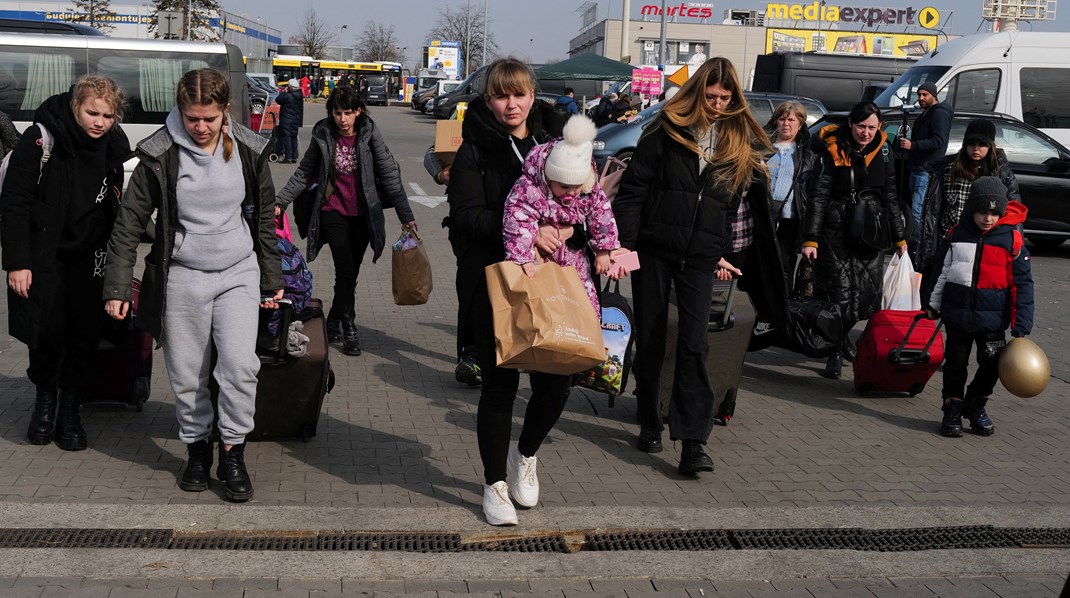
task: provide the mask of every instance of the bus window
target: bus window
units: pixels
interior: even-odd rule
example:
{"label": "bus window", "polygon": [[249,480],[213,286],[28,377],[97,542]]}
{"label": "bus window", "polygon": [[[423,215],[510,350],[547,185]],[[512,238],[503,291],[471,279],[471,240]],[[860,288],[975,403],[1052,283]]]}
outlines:
{"label": "bus window", "polygon": [[32,121],[34,113],[42,102],[53,95],[67,91],[77,78],[84,73],[84,67],[77,58],[78,50],[70,48],[26,47],[9,47],[0,52],[0,108],[15,121]]}
{"label": "bus window", "polygon": [[91,62],[96,65],[96,72],[113,79],[127,94],[127,109],[123,122],[133,124],[161,124],[174,105],[178,81],[185,72],[202,68],[211,67],[224,72],[226,55],[216,54],[210,62],[206,57],[156,55],[144,52],[134,56],[128,52],[119,53],[108,50],[91,51]]}

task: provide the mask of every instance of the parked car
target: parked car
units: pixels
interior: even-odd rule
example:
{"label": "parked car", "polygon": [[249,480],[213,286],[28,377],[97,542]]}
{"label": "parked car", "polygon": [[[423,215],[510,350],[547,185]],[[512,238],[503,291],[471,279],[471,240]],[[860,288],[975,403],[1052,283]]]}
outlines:
{"label": "parked car", "polygon": [[[611,123],[599,128],[594,143],[594,158],[600,170],[609,157],[615,157],[625,162],[629,161],[637,145],[643,129],[652,122],[661,109],[662,104],[658,103],[651,106],[635,115],[625,123]],[[820,102],[807,98],[774,93],[752,92],[744,92],[751,110],[760,124],[765,125],[771,117],[776,106],[785,101],[793,100],[801,102],[807,108],[808,118],[808,125],[817,122],[827,111]]]}
{"label": "parked car", "polygon": [[489,65],[484,65],[469,74],[454,90],[436,97],[433,113],[436,119],[452,119],[457,104],[461,102],[470,102],[484,93],[486,86],[486,75]]}
{"label": "parked car", "polygon": [[[1053,138],[1038,129],[1011,116],[999,113],[958,111],[954,115],[949,136],[948,154],[958,153],[967,125],[972,119],[985,118],[994,122],[996,129],[996,146],[1004,151],[1017,180],[1023,202],[1030,211],[1024,226],[1025,237],[1035,246],[1046,249],[1056,248],[1070,237],[1070,151]],[[883,112],[883,129],[892,139],[903,123],[903,112],[895,109]],[[824,125],[844,123],[846,113],[831,113],[810,127],[814,134]],[[921,111],[907,112],[908,123],[912,121]],[[902,170],[902,160],[896,159],[896,167]]]}

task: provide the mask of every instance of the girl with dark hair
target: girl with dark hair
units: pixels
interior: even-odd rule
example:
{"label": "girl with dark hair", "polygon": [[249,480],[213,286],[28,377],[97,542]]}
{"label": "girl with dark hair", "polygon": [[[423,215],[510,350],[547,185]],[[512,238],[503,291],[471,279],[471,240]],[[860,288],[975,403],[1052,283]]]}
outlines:
{"label": "girl with dark hair", "polygon": [[[959,221],[973,181],[982,176],[997,176],[1007,188],[1008,200],[1021,201],[1016,179],[1003,150],[997,147],[995,123],[986,119],[975,119],[967,125],[961,148],[956,154],[937,160],[929,166],[930,173],[929,182],[923,206],[917,246],[913,248],[913,262],[917,272],[928,273],[939,250],[939,245],[949,232]],[[927,290],[936,280],[930,280],[924,286]]]}
{"label": "girl with dark hair", "polygon": [[[131,299],[131,280],[139,242],[152,214],[156,212],[155,236],[142,281],[136,322],[162,343],[166,367],[175,397],[180,439],[187,445],[189,459],[178,485],[185,491],[207,490],[213,457],[211,439],[214,426],[220,435],[218,479],[224,483],[224,498],[238,503],[250,500],[254,491],[244,462],[245,436],[252,430],[260,362],[255,352],[260,307],[276,308],[284,287],[275,235],[273,185],[267,162],[271,151],[265,138],[230,120],[231,95],[228,77],[210,68],[186,72],[178,81],[176,104],[162,128],[138,144],[139,163],[132,177],[109,244],[109,263],[104,285],[105,311],[118,321],[127,318]],[[209,374],[219,383],[218,421],[210,399]],[[217,363],[212,370],[213,347]]]}
{"label": "girl with dark hair", "polygon": [[848,207],[854,194],[866,190],[877,190],[884,208],[890,212],[900,256],[907,251],[903,216],[897,197],[894,168],[891,159],[887,135],[881,130],[880,111],[874,103],[864,102],[854,106],[845,124],[826,126],[820,130],[814,143],[817,157],[814,174],[816,178],[810,209],[804,225],[803,257],[815,262],[815,296],[837,304],[842,317],[845,334],[840,350],[829,357],[823,375],[835,379],[840,377],[843,359],[853,360],[855,351],[846,334],[858,322],[866,319],[880,307],[884,255],[878,251],[865,252],[849,244],[847,238]]}
{"label": "girl with dark hair", "polygon": [[44,445],[54,440],[61,449],[71,451],[87,449],[87,437],[79,416],[80,386],[95,374],[95,359],[105,318],[100,314],[100,295],[107,255],[105,249],[119,204],[123,180],[123,163],[131,154],[128,140],[119,123],[125,96],[113,80],[99,76],[85,76],[66,92],[50,97],[34,112],[34,124],[28,127],[12,152],[0,199],[0,233],[3,267],[8,273],[9,333],[29,347],[28,379],[36,386],[36,401],[27,434],[31,444]]}
{"label": "girl with dark hair", "polygon": [[639,451],[654,453],[663,451],[660,383],[665,351],[670,285],[675,288],[679,318],[675,375],[669,418],[670,438],[683,440],[678,472],[688,475],[712,471],[715,465],[704,449],[713,427],[714,394],[707,368],[709,345],[707,332],[714,279],[727,280],[753,270],[754,277],[740,279],[756,287],[769,287],[754,298],[780,305],[764,311],[774,320],[786,294],[769,211],[769,187],[764,155],[772,151],[766,134],[750,112],[737,73],[729,60],[718,57],[707,60],[664,106],[656,122],[644,132],[622,181],[614,206],[622,246],[638,251],[641,267],[632,275],[638,349],[635,362]]}
{"label": "girl with dark hair", "polygon": [[306,260],[313,261],[325,243],[330,247],[335,269],[334,297],[328,316],[328,337],[331,342],[342,341],[342,352],[355,357],[362,352],[355,320],[355,290],[362,261],[369,245],[373,252],[373,263],[379,259],[385,246],[385,207],[393,206],[403,228],[416,230],[416,222],[403,187],[398,166],[375,122],[368,116],[365,102],[356,90],[348,86],[339,86],[331,93],[326,105],[328,117],[314,124],[311,142],[296,170],[275,200],[282,211],[312,184],[318,184],[307,233]]}

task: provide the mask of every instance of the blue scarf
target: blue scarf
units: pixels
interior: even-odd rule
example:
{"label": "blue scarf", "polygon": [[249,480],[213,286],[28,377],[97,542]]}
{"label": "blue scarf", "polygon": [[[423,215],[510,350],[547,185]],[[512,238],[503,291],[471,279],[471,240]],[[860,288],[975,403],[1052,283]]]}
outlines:
{"label": "blue scarf", "polygon": [[783,202],[781,216],[785,218],[792,218],[793,199],[791,192],[794,176],[794,153],[797,145],[794,142],[788,145],[776,145],[777,152],[768,161],[771,179],[772,197],[773,202]]}

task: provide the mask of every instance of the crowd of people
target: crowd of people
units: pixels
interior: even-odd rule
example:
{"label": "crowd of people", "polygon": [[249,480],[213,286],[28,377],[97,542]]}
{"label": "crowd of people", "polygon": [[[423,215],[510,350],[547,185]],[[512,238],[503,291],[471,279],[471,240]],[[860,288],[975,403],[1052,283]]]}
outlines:
{"label": "crowd of people", "polygon": [[[600,316],[597,276],[625,276],[612,259],[635,250],[641,267],[631,274],[638,347],[635,359],[638,451],[663,451],[662,372],[672,287],[679,321],[668,425],[669,438],[682,442],[679,473],[692,476],[715,469],[706,447],[714,423],[707,326],[714,282],[736,279],[765,323],[783,327],[799,260],[813,265],[812,295],[835,305],[848,331],[880,308],[884,254],[848,242],[848,209],[866,191],[889,214],[896,253],[916,255],[925,310],[944,319],[948,332],[940,433],[961,436],[963,417],[981,435],[995,430],[986,410],[1005,331],[1027,336],[1032,326],[1032,284],[1027,251],[1016,228],[1027,213],[989,120],[971,121],[959,153],[909,162],[925,173],[910,203],[901,203],[891,151],[932,151],[922,139],[889,141],[875,104],[856,104],[845,121],[809,136],[802,104],[784,102],[763,129],[750,111],[735,67],[725,58],[705,59],[644,132],[612,204],[601,187],[591,159],[596,122],[568,108],[576,103],[566,92],[561,109],[535,100],[536,78],[528,64],[506,57],[490,64],[485,95],[471,102],[462,127],[464,140],[452,165],[435,170],[435,180],[447,185],[449,237],[457,264],[459,362],[477,375],[463,380],[479,387],[476,439],[484,475],[483,513],[491,525],[517,524],[516,504],[530,509],[540,501],[536,454],[564,410],[573,383],[569,375],[535,372],[518,442],[512,444],[512,413],[522,372],[498,366],[485,267],[511,261],[536,279],[540,260],[575,267],[596,316]],[[231,92],[227,76],[207,68],[183,74],[166,124],[132,150],[120,127],[124,94],[112,80],[91,74],[39,106],[32,126],[16,141],[0,197],[0,244],[9,287],[9,331],[29,348],[28,380],[37,388],[27,439],[74,452],[88,447],[79,412],[84,381],[91,378],[105,314],[118,321],[130,317],[137,248],[147,227],[155,227],[139,297],[137,323],[161,343],[188,459],[178,486],[192,492],[207,490],[219,435],[217,476],[229,501],[249,501],[254,491],[244,460],[245,439],[252,429],[259,365],[256,346],[260,310],[276,309],[284,287],[276,244],[275,217],[304,197],[309,262],[327,245],[334,261],[333,297],[327,318],[328,338],[350,356],[361,355],[354,291],[367,249],[375,262],[385,249],[385,212],[392,207],[404,230],[417,227],[393,156],[357,88],[336,86],[295,172],[277,194],[268,169],[269,143],[230,118]],[[845,334],[822,373],[839,379],[843,362],[854,358],[854,342]],[[297,162],[297,121],[283,132],[285,161]],[[967,388],[966,366],[973,344],[982,368]],[[124,193],[122,163],[134,155],[140,161]],[[934,89],[923,87],[925,112],[938,108]],[[295,103],[303,104],[304,82],[289,81]],[[218,408],[209,400],[209,377],[219,382]]]}

